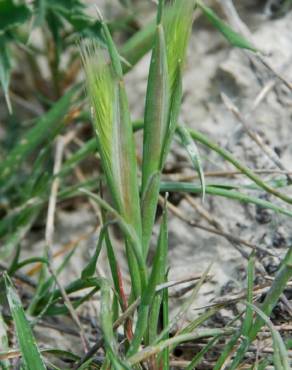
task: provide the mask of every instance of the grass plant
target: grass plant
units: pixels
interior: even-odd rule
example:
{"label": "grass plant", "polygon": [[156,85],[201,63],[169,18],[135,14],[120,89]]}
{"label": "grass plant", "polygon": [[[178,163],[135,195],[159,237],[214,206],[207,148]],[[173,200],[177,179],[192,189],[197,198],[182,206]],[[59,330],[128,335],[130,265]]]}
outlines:
{"label": "grass plant", "polygon": [[[273,344],[273,355],[266,360],[278,370],[289,370],[291,357],[284,341],[270,319],[273,310],[292,277],[292,249],[288,250],[262,303],[255,306],[253,294],[254,287],[255,251],[251,255],[248,265],[247,298],[243,302],[245,308],[236,319],[224,328],[208,328],[207,323],[223,306],[219,304],[211,309],[199,314],[195,320],[174,333],[175,324],[185,315],[209,273],[209,268],[197,283],[189,299],[173,319],[169,316],[168,275],[168,193],[186,193],[224,197],[231,200],[256,205],[287,217],[292,217],[291,198],[286,192],[282,178],[272,183],[265,181],[226,150],[201,133],[180,122],[179,115],[182,103],[184,69],[194,13],[200,11],[233,46],[258,52],[252,44],[232,29],[201,1],[189,0],[158,1],[156,19],[143,29],[138,31],[120,48],[116,46],[111,33],[113,26],[100,17],[96,20],[87,17],[82,1],[72,1],[72,9],[69,13],[65,2],[36,1],[33,8],[6,0],[0,4],[10,18],[10,23],[1,24],[0,42],[6,48],[0,60],[0,80],[9,109],[13,112],[9,91],[11,66],[10,55],[11,31],[20,43],[20,29],[32,14],[32,28],[48,27],[53,52],[48,55],[52,76],[53,101],[43,95],[40,99],[47,112],[27,124],[31,128],[9,148],[0,165],[1,200],[8,199],[9,207],[0,221],[1,257],[14,256],[11,265],[1,265],[2,273],[1,307],[9,307],[10,316],[0,310],[0,367],[7,370],[12,363],[24,369],[60,369],[51,363],[51,358],[66,360],[73,369],[132,369],[171,370],[172,351],[182,343],[207,339],[185,368],[189,370],[197,368],[205,357],[219,342],[227,344],[214,363],[214,369],[240,369],[248,351],[265,324],[269,328]],[[97,244],[90,260],[83,268],[76,280],[63,287],[59,283],[59,275],[65,271],[74,253],[74,249],[66,253],[61,264],[53,271],[51,266],[52,258],[50,252],[43,257],[22,258],[21,241],[36,222],[59,183],[57,201],[72,201],[81,197],[89,200],[100,210],[101,220]],[[39,348],[32,328],[43,319],[50,317],[69,316],[96,293],[100,293],[100,314],[98,320],[102,338],[90,347],[80,330],[85,352],[82,356],[57,348]],[[151,54],[145,102],[144,118],[136,123],[131,120],[124,76],[149,50]],[[197,143],[213,152],[240,171],[252,183],[235,185],[206,182]],[[200,179],[196,182],[162,181],[163,172],[174,138],[179,139]],[[61,135],[70,140],[70,131],[78,131],[78,122],[91,120],[95,138],[90,138],[64,161],[57,174],[52,165],[52,152],[55,140]],[[70,77],[61,82],[60,55],[72,47],[74,51],[71,62],[81,59],[86,81],[86,98],[82,93],[81,83],[75,81],[67,92],[61,88]],[[110,230],[113,225],[119,229],[129,270],[131,292],[125,294],[125,283]],[[100,159],[102,170],[98,177],[94,174],[72,185],[69,180],[77,167],[93,155]],[[34,298],[22,303],[18,297],[12,282],[13,277],[29,284]],[[112,277],[108,278],[97,276],[96,269],[102,249],[105,249]],[[33,280],[21,273],[22,269],[37,263],[40,271],[39,279]],[[8,325],[13,323],[19,349],[14,351],[9,348]],[[142,160],[138,163],[135,133],[138,129],[143,131]],[[162,215],[158,220],[160,231],[156,240],[152,237],[162,193],[165,201],[161,206]],[[277,201],[267,201],[249,193],[254,190],[272,195]],[[32,155],[36,155],[33,166],[28,170],[23,164],[28,164]],[[72,293],[81,293],[85,288],[87,293],[71,300]],[[131,9],[131,1],[122,1],[124,8]],[[151,241],[154,246],[152,261],[149,265]],[[99,362],[95,355],[101,348],[102,358]],[[76,38],[80,39],[77,54],[75,44]],[[19,181],[22,170],[23,178]]]}

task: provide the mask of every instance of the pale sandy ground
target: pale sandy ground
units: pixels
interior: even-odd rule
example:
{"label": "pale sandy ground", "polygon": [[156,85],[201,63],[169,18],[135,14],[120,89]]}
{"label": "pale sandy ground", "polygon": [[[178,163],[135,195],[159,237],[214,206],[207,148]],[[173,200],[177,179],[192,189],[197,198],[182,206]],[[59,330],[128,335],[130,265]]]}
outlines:
{"label": "pale sandy ground", "polygon": [[[224,92],[237,106],[243,114],[248,115],[257,96],[266,84],[275,78],[266,68],[259,64],[252,66],[245,53],[239,50],[231,50],[221,36],[202,21],[195,22],[184,79],[184,100],[181,117],[187,126],[200,130],[221,145],[227,148],[239,159],[254,169],[276,168],[251,139],[241,132],[239,123],[225,107],[219,93]],[[191,227],[171,215],[169,226],[169,263],[171,280],[184,278],[204,272],[208,265],[213,262],[211,281],[204,285],[199,295],[188,313],[188,319],[194,318],[194,308],[207,304],[224,293],[241,289],[245,284],[246,261],[226,239]],[[221,198],[207,196],[203,206],[199,197],[193,199],[200,205],[215,219],[221,223],[225,231],[272,251],[281,257],[292,240],[292,230],[286,217],[266,212],[266,223],[262,223],[261,212],[251,205],[247,206]],[[260,133],[263,140],[273,149],[278,151],[283,164],[292,171],[292,121],[292,96],[282,83],[276,83],[274,88],[268,93],[263,101],[248,118],[249,125]],[[267,20],[263,14],[242,13],[253,33],[253,40],[258,47],[270,55],[267,60],[276,70],[280,71],[288,80],[292,81],[292,14],[277,20]],[[56,248],[75,239],[82,234],[89,232],[95,223],[95,218],[90,209],[85,208],[74,212],[57,211]],[[142,117],[149,57],[147,55],[126,78],[128,92],[133,118]],[[81,242],[62,279],[64,283],[80,276],[80,271],[92,252],[96,242],[97,235],[93,235],[90,239]],[[204,171],[233,170],[232,166],[221,160],[217,155],[200,147]],[[193,174],[193,170],[183,149],[176,143],[169,159],[169,168],[174,162],[184,164],[181,172],[187,175]],[[182,199],[178,208],[190,219],[207,224],[188,202]],[[246,179],[241,177],[233,180],[208,178],[207,183],[251,183]],[[103,253],[99,262],[98,272],[103,275],[109,274],[106,257]],[[117,241],[116,249],[125,277],[127,273],[121,247]],[[262,257],[260,268],[269,267],[279,260]],[[172,301],[173,313],[176,312],[187,295]],[[59,345],[59,335],[48,330],[45,335]],[[79,312],[96,314],[91,304]],[[32,246],[30,252],[40,250],[43,241]],[[103,11],[108,15],[112,8],[108,1]],[[64,341],[64,347],[72,347],[72,341]],[[157,235],[158,229],[154,230],[154,242]],[[97,1],[98,5],[102,8],[102,1]],[[261,191],[251,193],[260,196]],[[99,297],[95,297],[93,301],[97,302]],[[276,203],[276,199],[268,198]]]}

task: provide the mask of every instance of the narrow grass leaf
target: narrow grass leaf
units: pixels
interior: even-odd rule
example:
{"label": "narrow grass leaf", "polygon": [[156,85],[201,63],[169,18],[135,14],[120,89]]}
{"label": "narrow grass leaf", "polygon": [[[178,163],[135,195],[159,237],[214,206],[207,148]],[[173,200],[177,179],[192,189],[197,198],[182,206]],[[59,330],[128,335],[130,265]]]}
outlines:
{"label": "narrow grass leaf", "polygon": [[202,350],[201,351],[197,353],[185,370],[191,370],[196,369],[202,360],[204,356],[216,343],[219,340],[220,336],[218,336],[213,338],[202,348]]}
{"label": "narrow grass leaf", "polygon": [[214,366],[214,370],[218,370],[222,369],[228,358],[233,350],[235,346],[239,340],[241,335],[241,332],[239,331],[233,334],[231,338],[225,346],[223,351],[216,362]]}
{"label": "narrow grass leaf", "polygon": [[173,91],[171,96],[168,120],[168,127],[165,135],[163,144],[162,149],[162,153],[160,159],[160,169],[163,168],[166,161],[167,156],[169,152],[173,137],[177,126],[179,113],[180,111],[182,95],[182,81],[180,68],[177,72],[176,78],[174,82]]}
{"label": "narrow grass leaf", "polygon": [[113,69],[115,75],[118,79],[122,79],[123,78],[123,74],[122,67],[120,61],[120,57],[112,38],[110,32],[106,23],[105,23],[102,19],[101,24],[103,30],[107,45]]}
{"label": "narrow grass leaf", "polygon": [[109,225],[110,224],[106,224],[102,226],[99,236],[96,248],[94,253],[86,267],[83,269],[81,275],[82,279],[84,279],[93,276],[96,270],[96,266],[99,255],[101,251],[103,241],[105,237],[106,232]]}
{"label": "narrow grass leaf", "polygon": [[48,260],[46,258],[40,257],[33,257],[29,258],[19,262],[9,270],[9,274],[13,274],[18,270],[22,268],[27,265],[37,263],[48,264]]}
{"label": "narrow grass leaf", "polygon": [[165,31],[169,82],[170,98],[170,103],[168,119],[168,128],[164,139],[163,148],[163,152],[160,159],[160,167],[162,169],[166,160],[177,124],[178,117],[180,109],[182,96],[182,72],[186,56],[186,52],[192,28],[194,4],[194,0],[187,0],[183,1],[179,0],[175,0],[165,11],[165,15],[170,13],[170,22],[168,16],[164,16],[163,23]]}
{"label": "narrow grass leaf", "polygon": [[236,47],[241,48],[247,49],[255,52],[258,51],[251,43],[238,33],[236,32],[228,25],[216,15],[216,13],[210,8],[204,5],[205,4],[201,1],[197,1],[197,4],[202,11],[203,13],[206,17],[219,32],[227,39],[230,44]]}
{"label": "narrow grass leaf", "polygon": [[145,258],[147,253],[147,252],[155,220],[158,199],[159,195],[161,174],[158,170],[152,174],[147,183],[143,192],[141,202],[142,225],[143,229],[142,237],[143,247],[143,251]]}
{"label": "narrow grass leaf", "polygon": [[287,370],[291,369],[289,362],[289,358],[285,344],[279,332],[274,326],[270,319],[261,309],[254,305],[248,302],[244,303],[257,313],[269,328],[270,329],[273,341],[274,357],[274,364],[276,369],[282,370]]}
{"label": "narrow grass leaf", "polygon": [[[253,302],[253,297],[254,277],[254,269],[255,259],[254,252],[253,252],[250,257],[248,262],[247,285],[247,300],[251,305]],[[251,328],[253,321],[253,310],[248,306],[247,305],[245,317],[242,326],[242,335],[247,336]]]}
{"label": "narrow grass leaf", "polygon": [[[273,283],[260,307],[261,311],[268,317],[271,315],[273,308],[274,308],[292,276],[292,248],[290,247],[287,252],[285,257],[280,267],[275,276]],[[259,314],[260,318],[257,318],[255,322],[250,331],[249,336],[252,340],[254,340],[258,332],[264,323],[264,321]]]}
{"label": "narrow grass leaf", "polygon": [[12,285],[12,283],[8,275],[4,274],[3,276],[5,284],[7,297],[12,317],[15,324],[17,339],[18,337],[19,346],[23,357],[23,361],[27,369],[34,370],[45,370],[46,368],[39,349],[29,324],[27,320],[19,298],[16,293]]}
{"label": "narrow grass leaf", "polygon": [[[3,351],[8,350],[9,346],[7,331],[8,328],[5,322],[1,313],[0,311],[0,345],[1,351]],[[2,361],[0,355],[0,368],[3,370],[9,370],[10,365],[9,361],[4,359]]]}
{"label": "narrow grass leaf", "polygon": [[230,367],[229,365],[230,370],[236,370],[239,368],[241,361],[248,349],[250,345],[250,342],[248,338],[244,337],[232,360]]}
{"label": "narrow grass leaf", "polygon": [[0,35],[0,46],[1,50],[0,59],[0,81],[4,94],[7,106],[10,114],[12,113],[12,107],[9,95],[9,85],[10,79],[11,65],[9,52],[7,43],[4,35]]}
{"label": "narrow grass leaf", "polygon": [[182,329],[179,333],[181,334],[185,334],[190,333],[196,329],[205,322],[217,313],[221,308],[222,307],[214,307],[199,315],[195,320],[191,322]]}
{"label": "narrow grass leaf", "polygon": [[157,32],[151,60],[148,80],[144,122],[143,149],[142,180],[142,195],[153,173],[157,172],[159,169],[162,144],[167,130],[168,106],[169,95],[168,86],[168,77],[166,51],[163,29],[161,25],[157,25]]}
{"label": "narrow grass leaf", "polygon": [[[169,326],[169,299],[168,290],[167,288],[163,290],[162,303],[163,323],[163,328],[164,334],[163,339],[165,340],[169,339],[169,332],[167,329]],[[163,370],[169,370],[170,360],[170,352],[169,347],[166,347],[162,352],[162,356]],[[165,281],[167,281],[167,274],[165,274]]]}
{"label": "narrow grass leaf", "polygon": [[[55,305],[51,303],[49,303],[49,304],[42,313],[43,316],[49,316],[66,315],[70,314],[68,307],[68,305],[64,304],[59,304]],[[79,307],[84,303],[89,301],[100,288],[96,287],[91,290],[91,291],[84,295],[80,298],[77,299],[72,302],[72,306],[75,310]]]}
{"label": "narrow grass leaf", "polygon": [[[280,207],[268,201],[258,198],[239,192],[225,189],[221,187],[212,186],[206,185],[206,194],[210,194],[225,197],[231,199],[236,200],[243,203],[249,203],[261,206],[263,208],[270,209],[277,213],[283,214],[292,217],[292,211],[285,208]],[[190,183],[182,182],[161,182],[160,191],[165,192],[187,192],[197,194],[201,194],[201,186]]]}
{"label": "narrow grass leaf", "polygon": [[155,35],[156,25],[154,21],[152,21],[134,34],[120,49],[120,55],[128,62],[123,65],[123,72],[126,73],[130,71],[142,58],[153,46],[153,42]]}
{"label": "narrow grass leaf", "polygon": [[[159,18],[159,14],[157,14],[157,19],[150,22],[140,30],[134,33],[134,35],[127,40],[125,44],[119,50],[120,54],[126,62],[123,65],[123,72],[126,73],[130,71],[142,58],[146,53],[152,49],[156,31],[157,21]],[[171,25],[176,15],[175,11],[172,11],[171,7],[166,7],[163,12],[163,25],[167,24]]]}
{"label": "narrow grass leaf", "polygon": [[144,258],[142,252],[141,242],[134,228],[126,222],[126,220],[114,209],[110,205],[97,195],[92,193],[85,189],[80,189],[80,191],[86,194],[98,203],[102,208],[110,213],[114,216],[126,238],[127,238],[134,253],[139,270],[139,275],[135,277],[141,280],[141,288],[145,288],[147,280],[147,270]]}
{"label": "narrow grass leaf", "polygon": [[[204,272],[194,288],[192,293],[188,299],[182,304],[180,309],[172,319],[169,323],[168,327],[164,328],[163,330],[156,339],[155,343],[157,343],[163,338],[166,333],[170,332],[173,327],[179,322],[187,312],[197,296],[198,293],[200,289],[205,281],[212,266],[212,262]],[[181,334],[183,335],[187,335],[188,333],[186,334]]]}
{"label": "narrow grass leaf", "polygon": [[[174,0],[172,4],[166,9],[163,24],[165,31],[167,51],[167,58],[169,78],[169,83],[171,95],[173,95],[176,88],[178,73],[181,73],[186,57],[186,51],[191,33],[193,18],[194,4],[194,0]],[[166,16],[168,12],[171,16]],[[170,22],[168,17],[172,20]]]}
{"label": "narrow grass leaf", "polygon": [[161,23],[164,10],[165,2],[165,0],[158,0],[157,11],[157,25],[159,25]]}
{"label": "narrow grass leaf", "polygon": [[181,141],[187,152],[191,160],[195,170],[198,172],[199,177],[201,185],[202,193],[202,201],[204,201],[205,195],[205,179],[200,156],[199,152],[195,143],[192,139],[191,136],[184,126],[180,125],[177,129],[177,131],[181,138]]}
{"label": "narrow grass leaf", "polygon": [[128,365],[119,358],[118,353],[118,348],[113,330],[112,310],[111,299],[111,290],[110,286],[107,281],[103,280],[101,287],[101,310],[100,314],[101,322],[101,328],[102,328],[105,345],[110,359],[115,370],[119,370],[130,369]]}
{"label": "narrow grass leaf", "polygon": [[[126,309],[126,302],[124,294],[123,287],[122,278],[119,265],[118,265],[113,246],[110,237],[108,230],[109,229],[106,229],[105,238],[107,253],[109,265],[110,265],[111,273],[115,289],[118,294],[120,305],[122,307],[122,311]],[[141,284],[140,279],[141,278],[137,279],[136,278],[138,287],[135,288],[137,293],[141,288]],[[138,271],[137,276],[139,276],[139,272]]]}
{"label": "narrow grass leaf", "polygon": [[163,28],[160,23],[157,27],[156,36],[151,59],[148,81],[146,98],[144,122],[143,143],[142,183],[142,198],[145,198],[146,191],[151,187],[151,192],[147,192],[147,205],[142,208],[143,232],[143,251],[146,256],[152,231],[158,201],[159,177],[155,175],[161,170],[160,165],[160,161],[163,144],[167,129],[168,118],[169,96],[168,77],[166,48]]}
{"label": "narrow grass leaf", "polygon": [[251,179],[251,180],[261,188],[269,193],[270,193],[288,203],[292,205],[292,198],[286,194],[278,191],[278,190],[272,187],[264,181],[251,170],[239,161],[229,152],[225,149],[221,147],[207,137],[201,133],[193,129],[189,129],[190,134],[194,140],[198,141],[212,150],[216,152],[223,158],[229,162],[241,172]]}
{"label": "narrow grass leaf", "polygon": [[[50,290],[55,282],[54,277],[52,276],[47,277],[47,270],[44,268],[42,268],[39,274],[38,283],[36,291],[34,296],[30,303],[28,310],[27,310],[31,315],[36,314],[43,310],[47,303],[50,299],[51,295]],[[60,274],[67,265],[73,255],[75,251],[76,247],[67,254],[62,262],[58,267],[56,272],[57,276]],[[39,308],[40,303],[43,302],[45,303]]]}
{"label": "narrow grass leaf", "polygon": [[[91,288],[96,288],[100,287],[101,282],[101,278],[92,277],[88,277],[90,278],[82,279],[78,279],[74,281],[69,284],[64,288],[67,294],[69,295],[76,292],[86,289]],[[62,296],[60,289],[56,289],[52,291],[53,299],[52,304],[57,303],[58,301]],[[46,304],[47,300],[48,299],[43,299],[41,302],[42,305]]]}
{"label": "narrow grass leaf", "polygon": [[[132,340],[130,348],[127,354],[128,358],[129,357],[136,353],[142,340],[148,326],[156,332],[157,328],[154,329],[152,325],[149,324],[149,319],[150,307],[153,302],[157,285],[161,283],[164,279],[166,267],[167,252],[168,248],[167,225],[167,216],[165,208],[164,210],[163,218],[160,231],[158,243],[152,267],[151,273],[149,278],[147,287],[141,297],[141,301],[138,312],[137,324],[136,327],[133,340]],[[150,333],[151,338],[156,335],[154,333]],[[157,311],[154,316],[158,317]],[[160,308],[159,304],[158,311]]]}

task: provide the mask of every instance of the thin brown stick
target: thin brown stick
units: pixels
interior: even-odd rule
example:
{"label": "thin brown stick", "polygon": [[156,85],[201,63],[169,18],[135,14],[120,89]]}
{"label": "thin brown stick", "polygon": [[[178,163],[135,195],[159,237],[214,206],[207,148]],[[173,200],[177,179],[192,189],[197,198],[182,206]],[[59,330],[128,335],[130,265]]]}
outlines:
{"label": "thin brown stick", "polygon": [[[64,300],[64,303],[68,310],[71,316],[73,321],[76,325],[80,333],[80,337],[85,351],[86,352],[88,348],[88,342],[85,333],[78,316],[64,288],[61,283],[60,283],[52,265],[52,261],[51,257],[53,244],[54,232],[54,224],[56,207],[58,191],[60,183],[60,178],[56,176],[52,183],[48,206],[46,228],[45,232],[45,236],[46,246],[45,253],[48,259],[48,269],[50,273],[53,277],[59,289]],[[53,175],[56,175],[61,169],[63,155],[65,144],[63,136],[59,136],[56,142],[55,157],[54,164]]]}

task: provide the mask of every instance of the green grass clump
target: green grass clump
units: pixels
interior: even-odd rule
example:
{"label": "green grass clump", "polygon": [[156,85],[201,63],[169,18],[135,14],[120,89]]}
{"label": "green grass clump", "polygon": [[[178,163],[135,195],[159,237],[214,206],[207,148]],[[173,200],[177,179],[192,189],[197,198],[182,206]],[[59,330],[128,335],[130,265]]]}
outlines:
{"label": "green grass clump", "polygon": [[[36,1],[31,7],[8,0],[3,0],[0,6],[11,20],[0,25],[0,43],[3,47],[3,54],[0,58],[0,79],[9,108],[13,111],[9,95],[9,84],[12,62],[9,46],[13,39],[22,45],[35,76],[38,70],[38,60],[30,57],[37,48],[27,51],[31,28],[26,29],[26,40],[20,31],[29,19],[32,29],[42,27],[49,51],[42,50],[41,56],[46,55],[51,75],[50,96],[39,90],[36,98],[44,111],[42,115],[24,124],[29,127],[24,136],[14,141],[0,164],[1,203],[4,209],[4,217],[0,220],[1,256],[12,256],[11,263],[0,267],[6,271],[1,277],[0,344],[0,368],[9,369],[11,359],[20,358],[20,367],[27,369],[59,368],[50,360],[65,360],[73,369],[133,369],[170,370],[173,349],[180,344],[204,339],[202,348],[185,367],[190,370],[199,366],[205,355],[213,351],[217,343],[225,343],[225,347],[214,362],[214,369],[239,369],[244,363],[246,354],[264,325],[270,329],[274,354],[260,361],[258,368],[271,364],[278,370],[289,369],[289,355],[287,345],[270,320],[272,312],[292,276],[292,249],[288,251],[262,303],[256,307],[253,301],[255,254],[251,254],[248,265],[247,298],[239,315],[225,328],[202,328],[224,305],[218,304],[203,312],[193,321],[173,332],[176,323],[184,317],[202,285],[208,278],[211,265],[196,283],[190,298],[186,300],[174,318],[170,320],[168,290],[174,283],[168,281],[168,193],[190,193],[221,197],[248,204],[254,204],[292,218],[292,212],[288,207],[248,194],[247,190],[264,191],[289,204],[292,200],[281,188],[288,184],[282,180],[271,183],[265,181],[226,150],[201,133],[190,129],[179,121],[183,90],[183,75],[195,11],[201,11],[232,45],[255,52],[253,45],[232,29],[201,1],[190,0],[158,1],[156,20],[137,32],[118,50],[112,36],[113,30],[132,27],[134,17],[131,1],[120,1],[128,12],[126,18],[109,24],[102,19],[94,20],[86,14],[84,4],[78,0],[71,0],[69,11],[67,1]],[[65,273],[76,246],[64,256],[62,263],[54,270],[50,248],[53,238],[47,238],[43,256],[22,259],[21,241],[40,217],[47,204],[56,206],[57,201],[72,201],[81,197],[89,198],[94,209],[100,211],[100,230],[95,250],[87,265],[82,268],[77,279],[62,287],[58,275]],[[41,348],[35,339],[33,328],[41,322],[62,315],[71,315],[85,352],[78,356],[74,350],[68,351],[58,348]],[[148,77],[144,116],[141,121],[132,123],[125,86],[124,76],[149,50],[151,55]],[[238,185],[205,183],[204,174],[196,142],[214,152],[246,176],[252,184]],[[175,136],[188,154],[200,181],[196,183],[162,181],[162,173]],[[100,293],[100,311],[98,321],[102,333],[99,339],[91,348],[76,311],[83,303],[90,300],[97,292]],[[91,120],[95,136],[86,141],[58,166],[58,144],[64,140],[80,143],[77,137],[80,123],[85,126]],[[129,270],[131,291],[127,295],[120,265],[109,229],[114,225],[119,228]],[[85,73],[87,106],[79,83],[61,66],[60,59],[62,53],[69,55],[69,67],[80,60]],[[79,166],[93,154],[99,155],[103,173],[84,176]],[[112,277],[105,278],[96,275],[96,267],[103,247],[106,253]],[[30,290],[22,304],[15,291],[11,277],[30,285]],[[143,143],[141,163],[137,159],[137,150],[133,133],[143,130]],[[157,239],[153,240],[153,232],[159,203],[161,208],[160,229]],[[39,272],[38,279],[34,280],[21,272],[23,267],[39,263],[30,272]],[[19,350],[9,350],[13,323]],[[52,215],[48,212],[46,232],[52,227]],[[101,362],[94,356],[102,348]],[[149,251],[151,239],[154,245],[152,256]],[[44,86],[43,81],[35,80],[36,86]],[[29,166],[30,158],[36,156],[33,166]],[[70,297],[86,289],[86,294]],[[81,40],[76,54],[76,39]],[[77,172],[78,182],[71,184]]]}

